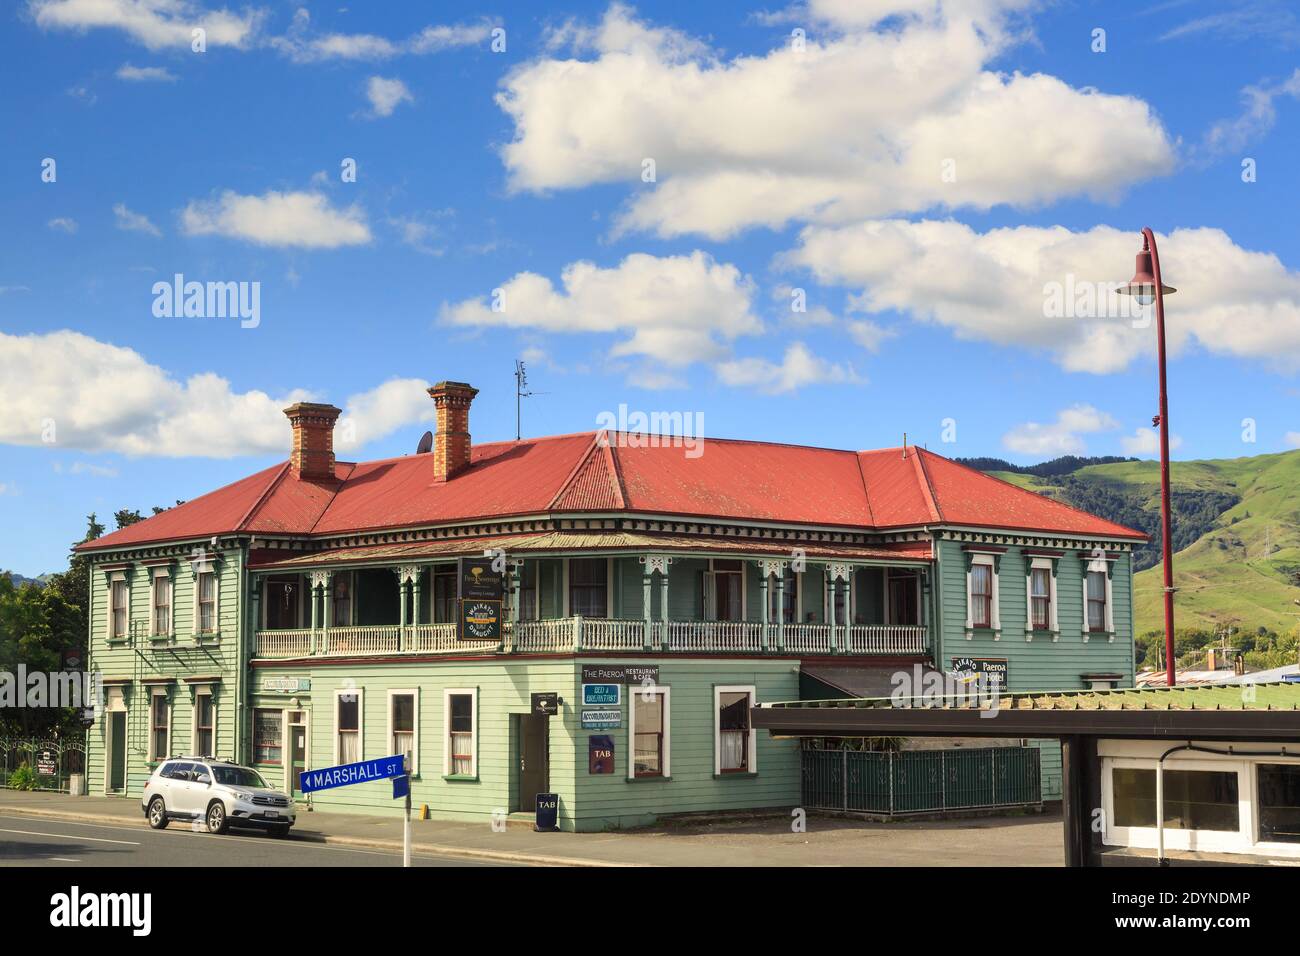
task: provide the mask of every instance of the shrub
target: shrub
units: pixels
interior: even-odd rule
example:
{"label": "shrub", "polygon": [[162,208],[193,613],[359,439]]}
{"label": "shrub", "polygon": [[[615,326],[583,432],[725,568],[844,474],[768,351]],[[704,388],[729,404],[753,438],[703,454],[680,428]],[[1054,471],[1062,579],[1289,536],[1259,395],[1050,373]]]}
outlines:
{"label": "shrub", "polygon": [[37,775],[27,762],[23,761],[18,768],[11,773],[8,779],[9,788],[17,790],[34,790],[38,782]]}

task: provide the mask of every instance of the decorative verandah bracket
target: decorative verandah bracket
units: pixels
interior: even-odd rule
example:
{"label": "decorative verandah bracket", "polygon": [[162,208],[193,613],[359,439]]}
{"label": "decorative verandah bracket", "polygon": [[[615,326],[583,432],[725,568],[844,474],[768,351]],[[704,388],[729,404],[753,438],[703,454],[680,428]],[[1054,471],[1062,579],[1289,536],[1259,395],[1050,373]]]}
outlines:
{"label": "decorative verandah bracket", "polygon": [[639,560],[643,567],[644,649],[649,652],[655,649],[654,630],[652,615],[652,580],[655,573],[660,574],[660,599],[662,632],[659,643],[663,650],[667,650],[669,638],[667,623],[668,619],[668,602],[669,568],[673,561],[673,557],[669,555],[640,555]]}
{"label": "decorative verandah bracket", "polygon": [[[421,567],[417,565],[405,565],[393,569],[399,580],[399,610],[398,651],[404,650],[410,646],[407,638],[409,633],[408,626],[418,624],[420,600],[420,581]],[[410,586],[412,602],[408,615],[408,583]]]}
{"label": "decorative verandah bracket", "polygon": [[841,653],[840,645],[837,639],[837,633],[839,625],[837,610],[837,596],[842,595],[844,599],[843,603],[845,620],[843,624],[847,643],[849,607],[849,585],[854,567],[846,563],[828,563],[826,567],[826,584],[828,599],[827,606],[829,613],[829,650],[831,654]]}
{"label": "decorative verandah bracket", "polygon": [[762,611],[761,651],[765,653],[772,650],[769,634],[773,623],[771,619],[770,580],[775,575],[777,594],[776,607],[780,609],[776,623],[776,650],[784,651],[784,603],[785,569],[790,562],[778,559],[761,559],[756,562],[760,572],[760,587]]}
{"label": "decorative verandah bracket", "polygon": [[327,639],[325,635],[328,625],[332,576],[332,572],[325,570],[315,570],[308,573],[310,604],[310,618],[311,624],[309,653],[314,656],[317,652],[317,632],[321,630],[320,652],[325,652]]}

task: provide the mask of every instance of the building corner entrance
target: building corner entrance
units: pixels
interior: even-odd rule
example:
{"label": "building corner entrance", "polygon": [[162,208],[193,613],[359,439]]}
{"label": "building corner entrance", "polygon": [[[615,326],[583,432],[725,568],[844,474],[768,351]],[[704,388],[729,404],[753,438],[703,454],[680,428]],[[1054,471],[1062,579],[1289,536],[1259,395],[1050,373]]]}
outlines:
{"label": "building corner entrance", "polygon": [[549,792],[549,716],[533,714],[518,714],[513,716],[515,723],[515,737],[518,760],[514,811],[532,813],[535,809],[536,794]]}

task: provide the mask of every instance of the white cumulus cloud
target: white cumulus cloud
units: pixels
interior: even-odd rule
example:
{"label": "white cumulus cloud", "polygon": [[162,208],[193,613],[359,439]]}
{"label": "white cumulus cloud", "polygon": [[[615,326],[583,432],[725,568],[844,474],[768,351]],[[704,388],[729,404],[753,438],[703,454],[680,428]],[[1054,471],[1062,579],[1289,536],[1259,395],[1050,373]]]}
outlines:
{"label": "white cumulus cloud", "polygon": [[144,215],[132,211],[123,203],[118,203],[113,206],[116,225],[119,230],[141,232],[156,237],[161,237],[161,230]]}
{"label": "white cumulus cloud", "polygon": [[716,367],[717,376],[724,384],[741,387],[751,387],[767,393],[776,394],[791,392],[808,385],[855,383],[862,382],[851,366],[833,363],[814,354],[800,341],[788,346],[780,363],[758,357],[749,357],[719,362]]}
{"label": "white cumulus cloud", "polygon": [[[504,78],[497,102],[514,124],[514,137],[501,151],[512,189],[540,192],[622,181],[635,189],[617,227],[673,236],[691,232],[721,239],[758,224],[776,228],[792,221],[834,223],[941,207],[984,209],[1001,204],[1036,205],[1074,194],[1113,199],[1128,184],[1172,170],[1175,149],[1147,103],[1131,96],[1075,88],[1048,74],[994,73],[987,65],[1014,41],[988,12],[1009,4],[935,2],[928,5],[940,16],[913,16],[872,29],[883,14],[919,12],[923,3],[873,3],[865,16],[854,18],[851,3],[818,5],[833,26],[810,34],[802,48],[788,41],[761,55],[725,56],[692,37],[639,20],[629,8],[614,3],[596,25],[567,23],[553,32],[550,53],[521,65]],[[645,160],[654,160],[655,183],[642,182]]]}
{"label": "white cumulus cloud", "polygon": [[620,333],[627,336],[612,347],[613,356],[644,356],[675,367],[722,358],[735,337],[759,333],[763,325],[752,309],[755,284],[734,265],[716,262],[707,254],[698,250],[688,255],[661,257],[642,253],[630,254],[615,267],[603,268],[589,261],[572,262],[562,271],[559,289],[547,277],[523,271],[502,284],[493,296],[442,305],[442,320],[457,326],[526,328],[557,332]]}
{"label": "white cumulus cloud", "polygon": [[424,55],[451,49],[479,45],[489,38],[494,22],[487,19],[471,23],[430,25],[407,37],[396,40],[374,34],[354,33],[312,33],[310,25],[310,12],[301,7],[295,13],[292,24],[285,35],[271,40],[271,45],[297,63],[308,63],[332,60],[355,61],[378,61],[406,55]]}
{"label": "white cumulus cloud", "polygon": [[[1109,290],[1132,275],[1134,257],[1141,247],[1141,235],[1103,225],[1079,232],[1062,227],[1019,226],[979,232],[957,221],[880,220],[844,227],[806,227],[796,248],[780,258],[784,265],[808,269],[821,283],[855,288],[854,307],[868,313],[898,312],[948,327],[960,337],[1049,352],[1065,370],[1104,373],[1117,372],[1156,347],[1151,315],[1123,315],[1130,302]],[[1289,269],[1275,254],[1245,250],[1219,229],[1189,227],[1158,238],[1164,280],[1179,291],[1166,299],[1167,338],[1175,355],[1192,341],[1211,353],[1261,361],[1283,369],[1300,369],[1300,271]]]}
{"label": "white cumulus cloud", "polygon": [[[225,377],[205,371],[180,380],[130,348],[113,345],[67,329],[48,334],[12,335],[0,333],[0,402],[8,412],[0,418],[0,443],[95,452],[114,452],[135,456],[225,458],[243,455],[289,453],[290,431],[282,409],[297,401],[332,400],[297,388],[272,394],[256,389],[237,391]],[[426,392],[430,383],[417,379],[395,379],[345,399],[336,442],[341,451],[359,448],[404,426],[433,420],[433,405]]]}
{"label": "white cumulus cloud", "polygon": [[[1158,456],[1160,451],[1159,429],[1152,427],[1139,427],[1130,435],[1121,438],[1121,445],[1126,455],[1135,457]],[[1176,434],[1170,434],[1170,448],[1172,452],[1182,445],[1182,438]]]}
{"label": "white cumulus cloud", "polygon": [[115,73],[118,79],[129,82],[175,82],[177,77],[164,67],[137,67],[129,63],[125,63]]}
{"label": "white cumulus cloud", "polygon": [[1111,416],[1088,404],[1077,404],[1059,412],[1055,421],[1048,423],[1027,422],[1016,426],[1003,436],[1003,446],[1009,450],[1023,455],[1047,457],[1057,457],[1065,455],[1083,455],[1086,451],[1085,435],[1117,428],[1118,424]]}
{"label": "white cumulus cloud", "polygon": [[368,80],[366,88],[366,95],[371,107],[372,115],[379,117],[389,117],[402,102],[414,102],[414,98],[406,84],[398,78],[386,78],[372,75]]}
{"label": "white cumulus cloud", "polygon": [[148,49],[191,48],[195,29],[203,29],[208,47],[247,47],[257,34],[264,18],[264,10],[245,8],[241,14],[225,9],[210,10],[191,0],[28,0],[28,11],[41,28],[86,32],[97,29],[118,30]]}
{"label": "white cumulus cloud", "polygon": [[357,206],[334,208],[324,194],[316,192],[287,192],[269,191],[260,196],[243,195],[227,190],[218,199],[190,202],[181,213],[182,230],[189,235],[216,235],[266,246],[328,249],[370,243],[372,236],[363,211]]}

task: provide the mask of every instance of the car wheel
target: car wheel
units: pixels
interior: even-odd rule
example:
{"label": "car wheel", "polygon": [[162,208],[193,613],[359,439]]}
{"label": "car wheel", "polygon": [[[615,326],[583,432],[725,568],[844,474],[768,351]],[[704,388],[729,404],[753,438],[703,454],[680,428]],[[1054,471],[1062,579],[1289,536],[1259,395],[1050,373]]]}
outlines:
{"label": "car wheel", "polygon": [[210,833],[221,834],[227,831],[227,818],[224,805],[219,801],[213,801],[208,807],[206,818],[207,829]]}
{"label": "car wheel", "polygon": [[283,838],[287,837],[290,831],[290,825],[277,825],[269,828],[269,833],[276,838]]}
{"label": "car wheel", "polygon": [[169,821],[166,812],[163,797],[157,796],[148,804],[148,821],[151,828],[158,830],[165,829],[168,825]]}

